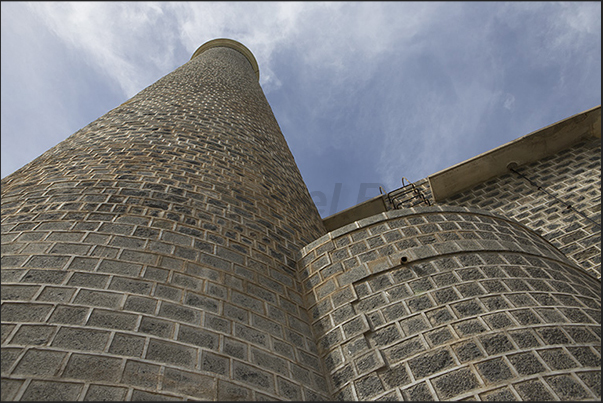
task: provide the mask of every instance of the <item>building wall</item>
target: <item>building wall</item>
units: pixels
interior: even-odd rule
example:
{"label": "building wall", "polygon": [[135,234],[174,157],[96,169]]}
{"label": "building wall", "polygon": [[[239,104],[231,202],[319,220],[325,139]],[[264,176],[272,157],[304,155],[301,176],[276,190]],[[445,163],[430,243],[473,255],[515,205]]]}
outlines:
{"label": "building wall", "polygon": [[296,255],[300,248],[326,232],[248,59],[229,46],[209,49],[6,178],[2,182],[2,400],[156,400],[161,399],[256,400],[269,399],[302,400],[325,399],[328,392],[308,319],[296,270]]}
{"label": "building wall", "polygon": [[[575,145],[556,154],[538,161],[515,168],[507,174],[494,178],[442,200],[434,201],[428,178],[415,182],[414,186],[431,204],[473,207],[490,211],[518,221],[544,237],[590,274],[601,279],[600,261],[601,253],[600,223],[601,215],[601,150],[600,139],[595,138]],[[421,201],[417,198],[409,198],[413,193],[400,190],[390,192],[390,208],[406,208]]]}
{"label": "building wall", "polygon": [[481,210],[461,207],[433,206],[390,211],[354,222],[331,232],[302,249],[299,266],[313,326],[335,398],[346,400],[392,399],[397,400],[595,400],[600,397],[600,282],[577,267],[552,245],[533,231],[505,217]]}
{"label": "building wall", "polygon": [[558,248],[581,267],[597,278],[601,279],[601,226],[601,147],[600,138],[575,145],[557,154],[530,164],[515,168],[515,171],[488,181],[439,202],[439,204],[465,206],[486,209],[513,219],[536,231]]}

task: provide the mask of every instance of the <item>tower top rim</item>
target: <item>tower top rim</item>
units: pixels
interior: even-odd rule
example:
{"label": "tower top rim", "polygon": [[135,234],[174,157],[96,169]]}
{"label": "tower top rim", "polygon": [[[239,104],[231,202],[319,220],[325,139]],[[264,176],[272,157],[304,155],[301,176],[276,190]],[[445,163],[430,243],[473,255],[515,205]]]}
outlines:
{"label": "tower top rim", "polygon": [[193,54],[191,57],[191,60],[205,51],[212,48],[217,47],[227,47],[238,51],[244,55],[248,60],[252,66],[259,82],[259,67],[257,62],[252,52],[245,46],[239,42],[228,38],[218,38],[209,41],[200,46]]}

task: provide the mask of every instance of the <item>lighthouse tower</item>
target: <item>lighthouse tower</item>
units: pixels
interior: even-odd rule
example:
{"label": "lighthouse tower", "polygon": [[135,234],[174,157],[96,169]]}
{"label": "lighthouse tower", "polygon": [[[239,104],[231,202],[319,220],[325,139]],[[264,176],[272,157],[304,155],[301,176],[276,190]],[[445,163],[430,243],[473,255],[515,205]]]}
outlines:
{"label": "lighthouse tower", "polygon": [[149,399],[288,400],[325,399],[328,392],[296,272],[296,253],[326,231],[258,81],[260,72],[254,56],[244,45],[229,39],[216,39],[202,45],[188,62],[79,131],[32,162],[2,180],[2,400],[142,400]]}

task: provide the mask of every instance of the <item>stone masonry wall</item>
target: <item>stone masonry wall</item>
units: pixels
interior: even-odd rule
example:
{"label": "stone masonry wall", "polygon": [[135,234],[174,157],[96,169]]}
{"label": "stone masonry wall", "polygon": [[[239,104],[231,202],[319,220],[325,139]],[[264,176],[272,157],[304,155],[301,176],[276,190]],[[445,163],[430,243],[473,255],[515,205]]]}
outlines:
{"label": "stone masonry wall", "polygon": [[[592,275],[601,279],[600,254],[601,157],[600,139],[594,139],[576,145],[557,154],[515,169],[520,174],[530,179],[533,183],[511,171],[507,174],[482,183],[439,202],[435,203],[427,178],[418,181],[413,184],[432,204],[464,206],[489,210],[516,220],[536,231],[551,242]],[[411,203],[405,203],[405,196],[399,197],[400,190],[394,190],[389,194],[393,201],[387,205],[392,208],[408,208]]]}
{"label": "stone masonry wall", "polygon": [[296,273],[296,255],[301,247],[324,234],[324,227],[248,60],[234,48],[212,47],[86,127],[2,181],[2,400],[280,400],[326,400],[328,391]]}
{"label": "stone masonry wall", "polygon": [[488,210],[518,221],[539,233],[592,275],[600,279],[601,275],[601,153],[600,139],[594,139],[590,141],[578,144],[555,155],[515,169],[518,173],[530,179],[534,184],[513,172],[488,181],[439,202],[438,204],[465,206]]}
{"label": "stone masonry wall", "polygon": [[320,355],[324,359],[334,397],[344,400],[600,400],[600,329],[601,295],[600,282],[579,268],[546,240],[528,228],[500,215],[465,207],[433,206],[390,211],[357,221],[333,231],[303,248],[299,264]]}

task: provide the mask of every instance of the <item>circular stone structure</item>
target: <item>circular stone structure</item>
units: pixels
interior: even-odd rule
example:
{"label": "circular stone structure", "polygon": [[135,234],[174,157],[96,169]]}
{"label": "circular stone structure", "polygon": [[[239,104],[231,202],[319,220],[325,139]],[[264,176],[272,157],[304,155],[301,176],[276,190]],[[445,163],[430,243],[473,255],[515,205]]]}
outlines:
{"label": "circular stone structure", "polygon": [[297,278],[296,256],[300,248],[325,233],[324,226],[259,84],[257,63],[250,51],[238,42],[221,38],[198,48],[192,59],[9,176],[2,180],[2,400],[328,400],[328,391]]}
{"label": "circular stone structure", "polygon": [[563,254],[534,232],[501,216],[470,208],[435,206],[389,211],[346,225],[319,238],[301,251],[300,270],[320,355],[325,361],[328,380],[335,398],[343,400],[600,400],[600,335],[601,293],[600,282],[570,262]]}

